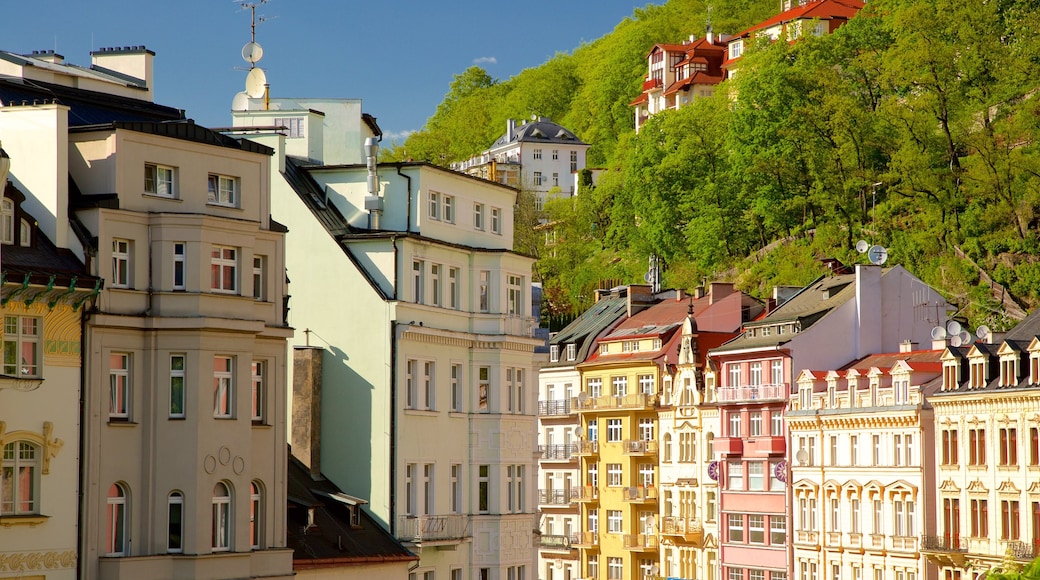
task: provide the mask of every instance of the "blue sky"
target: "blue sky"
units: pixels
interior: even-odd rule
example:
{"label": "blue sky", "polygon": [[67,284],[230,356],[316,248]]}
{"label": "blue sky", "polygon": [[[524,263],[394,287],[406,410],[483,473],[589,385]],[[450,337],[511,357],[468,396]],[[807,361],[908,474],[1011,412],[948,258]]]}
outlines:
{"label": "blue sky", "polygon": [[[630,0],[516,0],[506,3],[471,0],[434,1],[271,0],[256,9],[265,20],[257,26],[257,42],[263,46],[264,58],[257,64],[265,69],[273,97],[361,98],[364,111],[376,117],[385,134],[393,140],[422,127],[444,96],[454,75],[477,63],[493,77],[504,80],[527,68],[542,64],[558,52],[571,52],[582,43],[604,36],[645,2]],[[54,0],[22,11],[5,26],[0,49],[17,53],[55,49],[70,63],[87,67],[90,50],[110,46],[144,45],[155,52],[156,102],[185,109],[188,117],[210,127],[230,125],[230,102],[244,87],[247,63],[241,59],[241,48],[250,38],[250,15],[236,0]]]}

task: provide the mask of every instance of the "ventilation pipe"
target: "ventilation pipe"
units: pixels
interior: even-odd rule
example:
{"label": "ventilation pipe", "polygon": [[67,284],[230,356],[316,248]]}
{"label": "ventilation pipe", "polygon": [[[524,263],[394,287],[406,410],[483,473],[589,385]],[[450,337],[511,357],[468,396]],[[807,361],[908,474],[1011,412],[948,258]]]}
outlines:
{"label": "ventilation pipe", "polygon": [[373,137],[370,137],[365,139],[365,148],[368,173],[367,182],[368,190],[368,194],[365,198],[365,210],[369,212],[369,229],[378,230],[380,226],[380,218],[383,211],[383,199],[379,194],[380,185],[377,164],[377,156],[379,147],[377,139]]}

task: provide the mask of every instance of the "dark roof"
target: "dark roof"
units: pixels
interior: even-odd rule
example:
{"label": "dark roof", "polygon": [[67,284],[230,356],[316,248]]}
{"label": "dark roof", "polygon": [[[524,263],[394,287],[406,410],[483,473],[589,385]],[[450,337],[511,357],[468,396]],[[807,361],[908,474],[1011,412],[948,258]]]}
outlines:
{"label": "dark roof", "polygon": [[580,315],[563,329],[555,334],[549,342],[553,345],[562,345],[574,343],[578,346],[575,361],[569,361],[561,354],[559,362],[550,362],[545,366],[571,366],[575,363],[583,361],[588,357],[590,349],[599,335],[610,328],[618,321],[624,318],[627,313],[627,294],[602,299]]}
{"label": "dark roof", "polygon": [[[407,549],[358,505],[354,509],[360,510],[359,526],[350,525],[351,507],[333,497],[347,498],[335,484],[321,476],[315,480],[307,467],[290,454],[288,469],[287,546],[294,550],[294,568],[307,568],[370,564],[376,562],[406,562],[417,561],[419,557]],[[314,526],[308,528],[308,511],[314,509]]]}
{"label": "dark roof", "polygon": [[27,79],[5,77],[0,79],[0,106],[11,106],[53,103],[69,106],[69,127],[107,123],[119,121],[147,121],[156,122],[186,119],[183,110],[156,104],[146,100],[126,97]]}
{"label": "dark roof", "polygon": [[551,143],[581,145],[587,145],[572,132],[547,118],[539,118],[516,127],[512,132],[511,139],[508,133],[504,134],[493,143],[492,148],[517,142],[536,143]]}
{"label": "dark roof", "polygon": [[1004,336],[1005,340],[1020,340],[1028,342],[1035,337],[1040,336],[1040,309],[1038,309],[1019,322],[1016,326],[1009,330]]}
{"label": "dark roof", "polygon": [[168,137],[205,144],[268,155],[273,155],[275,149],[247,139],[237,139],[196,124],[192,119],[169,122],[131,121],[117,121],[92,125],[81,125],[71,129],[69,133],[82,132],[87,132],[110,129],[119,129]]}

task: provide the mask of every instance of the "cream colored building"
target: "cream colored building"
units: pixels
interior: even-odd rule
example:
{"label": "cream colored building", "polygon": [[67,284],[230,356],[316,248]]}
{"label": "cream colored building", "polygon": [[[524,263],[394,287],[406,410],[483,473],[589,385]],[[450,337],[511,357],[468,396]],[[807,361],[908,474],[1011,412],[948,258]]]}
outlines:
{"label": "cream colored building", "polygon": [[24,61],[18,72],[34,82],[26,86],[14,81],[5,91],[45,91],[61,101],[0,109],[0,133],[12,157],[35,160],[11,173],[39,203],[42,227],[53,227],[55,245],[71,248],[86,261],[88,274],[104,278],[104,288],[85,322],[83,357],[82,440],[78,577],[86,579],[143,578],[286,578],[292,575],[292,551],[285,549],[285,455],[286,340],[293,332],[285,323],[284,229],[270,219],[270,148],[222,136],[184,119],[181,111],[150,103],[153,53],[141,47],[95,50],[92,68],[67,66],[59,55],[4,58],[4,66]]}
{"label": "cream colored building", "polygon": [[935,488],[933,413],[927,396],[937,388],[942,350],[915,350],[906,342],[899,353],[871,355],[836,370],[802,370],[797,377],[797,387],[784,418],[788,426],[793,461],[789,468],[791,485],[793,569],[797,579],[908,580],[935,580],[937,570],[921,555],[920,537],[934,533],[935,517],[928,504]]}

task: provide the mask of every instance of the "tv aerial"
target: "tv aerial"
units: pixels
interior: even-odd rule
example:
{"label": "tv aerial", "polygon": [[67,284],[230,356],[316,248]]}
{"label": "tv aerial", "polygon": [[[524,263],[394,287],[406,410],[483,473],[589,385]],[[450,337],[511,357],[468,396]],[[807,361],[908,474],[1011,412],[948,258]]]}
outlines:
{"label": "tv aerial", "polygon": [[873,264],[878,266],[882,265],[887,261],[888,255],[887,249],[880,245],[872,245],[867,251],[868,260]]}
{"label": "tv aerial", "polygon": [[976,335],[980,340],[984,342],[988,342],[992,335],[991,329],[985,325],[980,325],[976,330]]}
{"label": "tv aerial", "polygon": [[249,10],[251,14],[251,40],[242,47],[241,54],[243,60],[249,63],[249,67],[245,84],[245,90],[236,94],[232,103],[232,110],[249,110],[249,99],[256,99],[265,97],[269,89],[265,71],[256,64],[263,58],[264,52],[262,46],[256,42],[256,25],[265,21],[265,16],[257,16],[256,11],[257,7],[265,4],[270,0],[256,0],[252,2],[238,2],[243,10]]}

